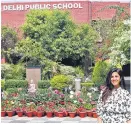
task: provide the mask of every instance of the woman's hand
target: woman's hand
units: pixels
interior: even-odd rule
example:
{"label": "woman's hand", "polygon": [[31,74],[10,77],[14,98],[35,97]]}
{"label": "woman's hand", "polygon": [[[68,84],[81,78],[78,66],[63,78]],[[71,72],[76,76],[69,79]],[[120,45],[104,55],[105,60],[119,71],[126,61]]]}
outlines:
{"label": "woman's hand", "polygon": [[102,119],[99,117],[97,117],[97,119],[98,123],[102,123]]}
{"label": "woman's hand", "polygon": [[127,123],[131,123],[131,120],[130,120],[128,121],[127,122]]}

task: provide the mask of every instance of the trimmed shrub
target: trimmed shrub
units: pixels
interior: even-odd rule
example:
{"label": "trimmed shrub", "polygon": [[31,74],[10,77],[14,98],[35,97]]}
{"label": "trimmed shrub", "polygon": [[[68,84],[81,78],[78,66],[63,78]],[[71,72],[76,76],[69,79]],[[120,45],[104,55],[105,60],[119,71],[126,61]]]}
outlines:
{"label": "trimmed shrub", "polygon": [[46,89],[50,87],[50,81],[48,80],[39,80],[38,83],[38,88],[43,89],[45,89],[46,87]]}
{"label": "trimmed shrub", "polygon": [[88,88],[93,86],[95,84],[91,81],[86,82],[80,84],[83,86],[88,87]]}
{"label": "trimmed shrub", "polygon": [[88,89],[94,85],[95,84],[91,81],[86,82],[82,83],[81,84],[82,88],[82,92],[85,93],[88,91],[86,90],[90,90]]}
{"label": "trimmed shrub", "polygon": [[18,89],[16,88],[8,88],[7,87],[6,92],[10,94],[11,93],[18,93]]}
{"label": "trimmed shrub", "polygon": [[96,86],[100,86],[104,84],[106,80],[107,74],[109,70],[110,66],[104,61],[98,61],[95,65],[94,69],[93,70],[92,76],[92,80],[95,84]]}
{"label": "trimmed shrub", "polygon": [[5,85],[4,87],[5,83],[5,80],[3,78],[1,81],[1,87],[4,91],[5,87]]}
{"label": "trimmed shrub", "polygon": [[5,89],[10,88],[27,88],[28,84],[28,81],[26,80],[15,80],[11,79],[9,80],[5,80]]}
{"label": "trimmed shrub", "polygon": [[52,78],[50,83],[52,88],[56,89],[61,90],[65,87],[68,86],[69,82],[69,80],[68,76],[64,75],[57,75]]}

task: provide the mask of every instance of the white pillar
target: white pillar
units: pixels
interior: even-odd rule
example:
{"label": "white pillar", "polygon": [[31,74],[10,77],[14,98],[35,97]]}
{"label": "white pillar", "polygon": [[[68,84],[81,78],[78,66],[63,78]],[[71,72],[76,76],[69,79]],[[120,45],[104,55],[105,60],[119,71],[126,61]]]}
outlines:
{"label": "white pillar", "polygon": [[80,91],[81,90],[81,86],[80,82],[81,84],[81,79],[80,78],[76,78],[75,81],[75,89],[76,91]]}

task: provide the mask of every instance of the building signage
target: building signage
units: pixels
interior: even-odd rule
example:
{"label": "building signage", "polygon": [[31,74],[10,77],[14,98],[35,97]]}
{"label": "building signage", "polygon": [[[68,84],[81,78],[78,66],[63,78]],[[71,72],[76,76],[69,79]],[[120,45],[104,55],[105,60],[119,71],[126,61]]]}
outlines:
{"label": "building signage", "polygon": [[23,4],[25,5],[21,4],[9,5],[2,5],[2,11],[22,11],[30,9],[76,9],[74,8],[78,9],[82,9],[83,8],[81,4],[82,3],[60,3],[56,4]]}

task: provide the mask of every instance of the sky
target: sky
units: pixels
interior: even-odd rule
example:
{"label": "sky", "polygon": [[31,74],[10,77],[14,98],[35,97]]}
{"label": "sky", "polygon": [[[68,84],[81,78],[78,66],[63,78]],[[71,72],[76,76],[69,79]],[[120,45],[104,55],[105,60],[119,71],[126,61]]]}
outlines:
{"label": "sky", "polygon": [[104,1],[108,2],[112,1],[110,2],[114,1],[112,2],[118,2],[116,1],[120,2],[118,1],[123,2],[131,2],[131,0],[1,0],[1,2],[38,2],[51,1],[101,1],[102,3],[102,1],[106,2]]}

